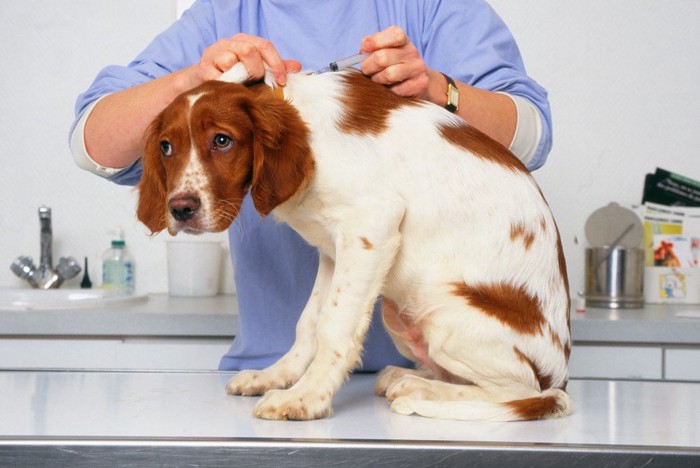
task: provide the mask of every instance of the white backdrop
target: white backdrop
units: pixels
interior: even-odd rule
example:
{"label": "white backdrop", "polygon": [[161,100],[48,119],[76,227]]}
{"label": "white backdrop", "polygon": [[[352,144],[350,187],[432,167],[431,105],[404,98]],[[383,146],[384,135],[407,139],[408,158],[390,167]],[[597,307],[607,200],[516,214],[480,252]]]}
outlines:
{"label": "white backdrop", "polygon": [[[530,74],[549,90],[554,120],[554,146],[548,164],[535,174],[557,218],[565,248],[573,291],[583,288],[583,225],[590,212],[610,202],[636,203],[640,200],[644,175],[660,166],[700,180],[698,145],[700,122],[700,42],[695,37],[700,20],[700,2],[689,0],[588,0],[495,0],[490,3],[508,23],[519,44]],[[0,150],[7,172],[0,189],[0,199],[7,201],[0,213],[0,288],[23,285],[8,269],[12,260],[22,253],[39,258],[38,206],[44,204],[53,207],[55,254],[90,258],[92,279],[98,278],[100,257],[112,238],[105,232],[119,225],[125,229],[126,239],[138,262],[137,288],[142,292],[166,292],[165,234],[150,238],[134,216],[135,197],[132,189],[114,186],[75,168],[66,143],[76,95],[85,90],[99,70],[108,64],[126,64],[157,34],[177,18],[178,0],[0,0],[0,138]],[[224,281],[230,293],[231,271],[227,267]]]}

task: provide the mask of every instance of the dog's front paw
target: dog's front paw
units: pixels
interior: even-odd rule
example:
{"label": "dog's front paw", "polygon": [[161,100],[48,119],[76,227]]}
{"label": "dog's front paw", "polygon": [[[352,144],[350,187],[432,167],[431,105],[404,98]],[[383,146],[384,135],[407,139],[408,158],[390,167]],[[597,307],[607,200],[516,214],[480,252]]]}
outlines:
{"label": "dog's front paw", "polygon": [[262,395],[269,390],[273,389],[286,388],[292,384],[288,378],[278,373],[267,370],[244,370],[236,374],[229,382],[226,388],[227,393],[231,395],[252,396]]}
{"label": "dog's front paw", "polygon": [[308,391],[301,389],[291,389],[289,390],[272,390],[266,393],[256,406],[253,412],[254,416],[262,419],[283,420],[310,420],[328,417],[331,415],[332,411],[331,403],[332,395],[328,393],[320,393],[316,391]]}

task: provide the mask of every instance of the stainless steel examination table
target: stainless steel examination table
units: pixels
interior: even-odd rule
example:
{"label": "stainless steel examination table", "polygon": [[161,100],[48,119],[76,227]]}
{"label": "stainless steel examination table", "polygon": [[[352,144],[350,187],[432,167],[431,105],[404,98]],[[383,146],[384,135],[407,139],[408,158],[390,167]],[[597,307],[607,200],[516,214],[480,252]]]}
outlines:
{"label": "stainless steel examination table", "polygon": [[373,395],[374,375],[354,375],[334,400],[334,415],[328,419],[306,422],[264,421],[250,417],[256,398],[226,396],[224,386],[232,373],[202,372],[146,372],[0,371],[0,466],[120,466],[226,465],[233,466],[469,466],[700,466],[700,383],[581,380],[570,381],[569,390],[576,407],[573,416],[557,420],[509,423],[464,422],[428,419],[391,413],[385,400]]}

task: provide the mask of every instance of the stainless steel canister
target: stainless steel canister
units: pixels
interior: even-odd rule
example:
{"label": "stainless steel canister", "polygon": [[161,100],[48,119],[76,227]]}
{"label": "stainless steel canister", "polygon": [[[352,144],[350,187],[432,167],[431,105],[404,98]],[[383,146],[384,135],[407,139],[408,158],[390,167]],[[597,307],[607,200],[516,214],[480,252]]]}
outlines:
{"label": "stainless steel canister", "polygon": [[640,248],[626,248],[597,247],[593,248],[586,248],[585,263],[585,270],[586,278],[585,289],[586,305],[590,307],[617,308],[639,308],[643,307],[644,250]]}

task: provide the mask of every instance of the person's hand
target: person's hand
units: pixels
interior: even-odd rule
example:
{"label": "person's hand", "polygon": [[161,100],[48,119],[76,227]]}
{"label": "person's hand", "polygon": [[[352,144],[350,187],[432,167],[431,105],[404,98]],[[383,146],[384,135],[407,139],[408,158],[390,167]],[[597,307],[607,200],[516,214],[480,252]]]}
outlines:
{"label": "person's hand", "polygon": [[199,63],[195,66],[193,79],[200,85],[203,81],[218,79],[223,72],[227,71],[237,63],[242,62],[253,79],[261,79],[265,73],[265,65],[273,73],[276,83],[282,86],[286,83],[286,73],[294,71],[298,72],[302,67],[298,61],[282,59],[273,44],[267,40],[256,36],[240,33],[230,38],[220,40],[205,49]]}
{"label": "person's hand", "polygon": [[372,53],[361,64],[362,72],[376,82],[387,86],[398,95],[406,97],[413,97],[430,100],[433,92],[446,85],[443,76],[428,68],[418,50],[411,42],[404,30],[396,26],[392,26],[384,30],[364,38],[361,44],[361,51]]}

